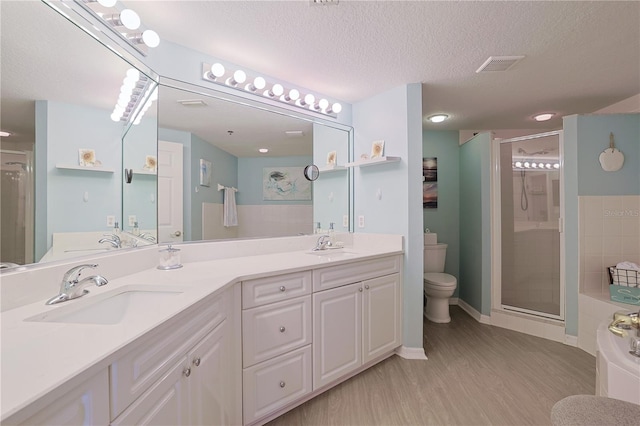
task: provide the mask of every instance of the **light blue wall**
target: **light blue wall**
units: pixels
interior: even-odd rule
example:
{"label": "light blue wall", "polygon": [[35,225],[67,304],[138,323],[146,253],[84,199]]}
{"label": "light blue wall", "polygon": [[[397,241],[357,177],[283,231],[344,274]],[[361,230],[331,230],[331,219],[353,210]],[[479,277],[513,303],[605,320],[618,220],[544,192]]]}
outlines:
{"label": "light blue wall", "polygon": [[[121,137],[123,129],[122,123],[111,121],[109,111],[51,101],[37,101],[36,116],[39,129],[46,121],[46,163],[37,164],[36,175],[43,174],[47,175],[46,226],[46,245],[50,248],[52,233],[61,232],[104,231],[110,230],[106,225],[106,217],[111,214],[117,218],[121,217]],[[97,160],[101,161],[104,168],[115,169],[116,173],[95,172],[80,170],[57,169],[55,164],[78,165],[78,149],[94,149]],[[41,256],[43,247],[40,242],[36,256],[38,260]],[[88,195],[88,201],[82,200],[86,191]],[[42,147],[42,141],[36,141],[37,147]],[[41,219],[37,219],[37,223],[42,223]]]}
{"label": "light blue wall", "polygon": [[[578,189],[578,195],[582,196],[591,195],[640,195],[640,114],[619,114],[614,115],[593,115],[571,116],[564,121],[577,119],[577,133]],[[614,172],[607,172],[602,169],[598,159],[601,152],[609,146],[609,133],[614,133],[615,145],[625,156],[625,161],[621,170]]]}
{"label": "light blue wall", "polygon": [[[438,207],[434,209],[423,209],[424,226],[437,233],[438,241],[448,244],[446,257],[445,272],[459,278],[460,238],[460,170],[459,166],[460,156],[459,131],[424,131],[423,136],[423,157],[437,157],[438,165]],[[458,297],[459,287],[453,296]]]}
{"label": "light blue wall", "polygon": [[241,205],[312,205],[312,200],[287,200],[286,202],[274,200],[263,200],[263,188],[262,184],[264,167],[304,167],[312,162],[312,156],[292,156],[290,157],[253,157],[247,158],[243,157],[238,159],[238,192],[236,196],[237,203]]}
{"label": "light blue wall", "polygon": [[[343,215],[349,215],[349,169],[343,169],[329,172],[321,172],[319,178],[313,182],[313,216],[314,222],[320,222],[322,229],[328,229],[331,222],[335,223],[334,228],[337,232],[349,232],[349,226],[343,227]],[[350,161],[349,154],[349,132],[321,125],[313,124],[313,163],[320,168],[326,165],[327,156],[330,151],[337,151],[337,165],[341,166]]]}
{"label": "light blue wall", "polygon": [[466,302],[479,312],[485,315],[490,315],[491,305],[491,267],[490,172],[491,134],[484,133],[476,136],[460,147],[460,247],[459,298]]}
{"label": "light blue wall", "polygon": [[43,170],[39,165],[44,165],[48,164],[47,159],[48,151],[47,147],[48,141],[47,125],[48,119],[48,110],[46,101],[36,101],[35,108],[35,164],[36,168],[35,172],[34,221],[34,259],[37,263],[50,247],[47,231],[47,193],[48,189],[47,184],[47,170]]}
{"label": "light blue wall", "polygon": [[[365,228],[356,228],[356,232],[399,234],[404,236],[405,255],[403,293],[403,345],[414,348],[423,347],[422,325],[423,321],[423,274],[422,203],[422,186],[421,182],[422,168],[422,114],[421,85],[416,83],[393,89],[353,105],[354,156],[357,160],[362,153],[370,154],[372,141],[385,140],[385,155],[400,157],[401,162],[354,169],[354,184],[355,216],[365,215]],[[381,200],[376,196],[381,192]]]}
{"label": "light blue wall", "polygon": [[[147,230],[155,230],[157,226],[157,174],[134,174],[131,184],[123,183],[123,200],[122,229],[131,230],[128,220],[129,215],[135,215],[140,229]],[[145,164],[146,155],[157,156],[157,119],[153,117],[144,117],[140,123],[131,127],[123,139],[123,167],[137,171],[142,171]]]}
{"label": "light blue wall", "polygon": [[[565,232],[565,263],[566,309],[565,314],[566,334],[576,336],[578,332],[579,250],[579,196],[640,195],[640,114],[617,114],[615,115],[576,115],[564,117],[563,123],[564,135],[564,180],[565,216],[564,226]],[[603,172],[598,160],[600,153],[608,147],[610,131],[614,134],[616,147],[622,151],[625,156],[625,161],[621,170],[614,172]]]}

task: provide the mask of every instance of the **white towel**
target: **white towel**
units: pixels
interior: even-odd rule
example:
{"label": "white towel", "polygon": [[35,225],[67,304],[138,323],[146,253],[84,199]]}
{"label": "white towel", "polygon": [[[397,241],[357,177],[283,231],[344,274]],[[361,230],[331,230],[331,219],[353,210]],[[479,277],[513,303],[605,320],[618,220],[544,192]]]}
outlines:
{"label": "white towel", "polygon": [[226,187],[224,189],[223,221],[223,224],[225,227],[238,226],[237,209],[235,198],[235,193],[238,189]]}
{"label": "white towel", "polygon": [[631,270],[640,271],[640,266],[632,262],[628,261],[619,262],[616,266],[617,269],[627,270]]}

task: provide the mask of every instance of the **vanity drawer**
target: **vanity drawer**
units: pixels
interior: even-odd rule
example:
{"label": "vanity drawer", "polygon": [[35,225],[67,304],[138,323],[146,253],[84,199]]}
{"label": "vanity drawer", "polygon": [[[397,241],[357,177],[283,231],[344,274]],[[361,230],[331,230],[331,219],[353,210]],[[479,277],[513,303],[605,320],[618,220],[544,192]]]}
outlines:
{"label": "vanity drawer", "polygon": [[312,337],[311,314],[311,295],[245,310],[242,313],[243,341],[243,364],[245,368],[250,366],[311,343]]}
{"label": "vanity drawer", "polygon": [[401,256],[395,255],[387,257],[334,266],[325,268],[317,269],[313,271],[313,291],[315,292],[337,287],[369,279],[383,276],[399,272],[401,268]]}
{"label": "vanity drawer", "polygon": [[243,309],[259,306],[269,303],[276,302],[300,296],[311,294],[311,271],[302,271],[299,272],[245,281],[242,284],[242,303]]}
{"label": "vanity drawer", "polygon": [[309,345],[268,361],[256,365],[243,371],[243,382],[244,394],[243,405],[244,423],[248,424],[275,411],[300,398],[312,391],[311,354],[311,346]]}
{"label": "vanity drawer", "polygon": [[111,420],[115,419],[119,415],[132,403],[172,368],[175,363],[185,354],[188,349],[205,337],[208,332],[224,321],[227,315],[227,306],[232,304],[228,292],[215,298],[211,302],[207,303],[207,307],[194,313],[190,318],[153,332],[149,335],[140,339],[132,350],[121,357],[110,365],[110,374]]}

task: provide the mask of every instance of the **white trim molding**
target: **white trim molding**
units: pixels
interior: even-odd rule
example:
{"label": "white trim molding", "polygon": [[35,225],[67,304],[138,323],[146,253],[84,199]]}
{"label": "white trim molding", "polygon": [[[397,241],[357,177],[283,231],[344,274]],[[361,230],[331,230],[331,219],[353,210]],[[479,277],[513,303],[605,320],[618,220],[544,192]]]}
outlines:
{"label": "white trim molding", "polygon": [[417,348],[408,347],[404,346],[400,346],[394,351],[397,355],[405,359],[420,360],[426,360],[428,359],[423,347]]}
{"label": "white trim molding", "polygon": [[479,312],[474,308],[463,300],[458,298],[458,305],[473,318],[477,321],[483,324],[491,325],[491,317],[484,315]]}
{"label": "white trim molding", "polygon": [[449,305],[458,305],[459,303],[459,298],[455,297],[451,297],[450,299],[449,297]]}
{"label": "white trim molding", "polygon": [[578,347],[578,337],[576,336],[565,334],[564,339],[564,343],[567,345],[575,347]]}

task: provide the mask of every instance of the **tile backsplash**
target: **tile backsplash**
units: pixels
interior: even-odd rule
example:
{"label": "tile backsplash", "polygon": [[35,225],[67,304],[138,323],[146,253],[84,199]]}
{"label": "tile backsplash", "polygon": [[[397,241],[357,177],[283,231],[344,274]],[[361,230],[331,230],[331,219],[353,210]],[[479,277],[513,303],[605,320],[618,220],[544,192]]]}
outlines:
{"label": "tile backsplash", "polygon": [[640,196],[631,195],[629,196],[585,196],[579,197],[579,212],[580,292],[588,294],[608,296],[609,275],[606,268],[622,261],[629,261],[640,264]]}

